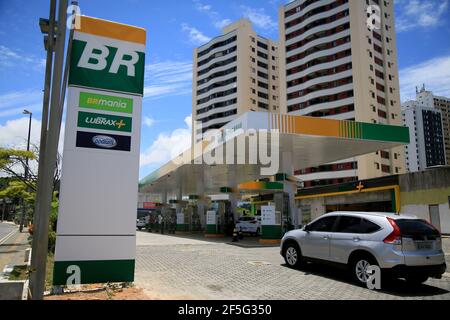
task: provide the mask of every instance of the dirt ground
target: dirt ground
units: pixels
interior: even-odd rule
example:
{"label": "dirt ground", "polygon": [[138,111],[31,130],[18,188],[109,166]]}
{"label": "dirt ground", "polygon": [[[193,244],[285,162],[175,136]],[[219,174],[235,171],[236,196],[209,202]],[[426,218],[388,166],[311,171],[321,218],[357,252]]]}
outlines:
{"label": "dirt ground", "polygon": [[153,300],[152,297],[148,296],[142,289],[134,287],[117,288],[105,287],[89,287],[83,286],[80,291],[72,292],[68,292],[58,295],[49,295],[44,297],[44,300]]}

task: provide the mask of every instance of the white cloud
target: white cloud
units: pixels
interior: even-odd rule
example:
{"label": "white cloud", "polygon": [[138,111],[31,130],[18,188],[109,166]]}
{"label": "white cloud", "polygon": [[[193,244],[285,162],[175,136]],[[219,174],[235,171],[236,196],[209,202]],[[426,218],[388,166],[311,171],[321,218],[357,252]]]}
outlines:
{"label": "white cloud", "polygon": [[227,26],[233,22],[229,19],[224,19],[220,20],[214,21],[214,26],[219,29],[221,29],[225,27],[226,26]]}
{"label": "white cloud", "polygon": [[262,8],[259,9],[246,6],[241,6],[241,8],[243,12],[243,16],[247,18],[257,27],[267,30],[272,30],[277,28],[277,22],[276,22],[272,19],[273,18],[264,12],[266,11]]}
{"label": "white cloud", "polygon": [[194,0],[195,7],[198,11],[203,12],[211,12],[212,8],[211,5],[206,5],[202,4],[199,0]]}
{"label": "white cloud", "polygon": [[36,104],[42,97],[42,92],[37,90],[25,90],[21,91],[17,91],[5,93],[0,96],[0,109],[8,109],[14,107],[21,106],[25,106],[28,104]]}
{"label": "white cloud", "polygon": [[[0,125],[0,148],[11,148],[15,149],[26,150],[27,145],[29,122],[29,116],[7,121],[4,125]],[[40,141],[41,121],[34,118],[32,118],[30,140],[31,150],[33,150],[35,145],[39,149]],[[63,155],[63,148],[65,129],[65,124],[63,121],[61,128],[58,149],[60,155]],[[33,172],[37,173],[38,164],[37,161],[31,161],[29,165]],[[17,172],[21,172],[23,168],[17,168]]]}
{"label": "white cloud", "polygon": [[12,116],[22,114],[23,109],[26,109],[32,112],[38,112],[42,107],[42,92],[37,90],[25,90],[21,91],[16,91],[4,93],[0,95],[0,118]]}
{"label": "white cloud", "polygon": [[210,41],[212,39],[211,38],[205,35],[200,31],[199,30],[184,23],[183,25],[182,23],[182,31],[187,33],[189,38],[189,40],[192,44],[197,45],[201,45],[206,43]]}
{"label": "white cloud", "polygon": [[8,68],[10,67],[25,66],[28,68],[31,64],[34,70],[42,69],[42,66],[46,64],[41,62],[46,60],[44,59],[40,59],[33,56],[24,54],[18,51],[19,50],[14,50],[3,45],[0,45],[0,69]]}
{"label": "white cloud", "polygon": [[438,57],[406,68],[401,70],[400,71],[401,100],[403,101],[415,98],[415,87],[425,84],[428,89],[434,92],[434,94],[450,97],[450,56],[444,56],[442,57]]}
{"label": "white cloud", "polygon": [[439,1],[423,0],[406,0],[398,1],[394,1],[397,6],[396,28],[397,32],[403,32],[421,28],[429,28],[438,26],[442,23],[445,14],[448,10],[450,0]]}
{"label": "white cloud", "polygon": [[[4,125],[0,125],[0,147],[15,147],[22,148],[26,147],[28,131],[29,121],[29,117],[24,117],[13,120],[7,121]],[[41,121],[32,118],[32,125],[31,136],[30,140],[32,144],[38,144],[40,139]]]}
{"label": "white cloud", "polygon": [[196,10],[207,15],[210,19],[215,27],[219,29],[221,29],[231,23],[231,19],[222,19],[217,11],[214,11],[211,5],[206,5],[202,3],[198,0],[193,0],[195,7]]}
{"label": "white cloud", "polygon": [[[29,119],[28,115],[23,117],[8,121],[4,124],[0,126],[0,147],[7,148],[15,148],[26,149],[28,134]],[[41,122],[42,121],[32,118],[31,128],[30,143],[33,145],[39,146],[40,142]],[[65,123],[63,122],[61,126],[61,130],[59,142],[59,151],[62,155],[63,146],[63,142],[65,131]]]}
{"label": "white cloud", "polygon": [[153,126],[153,125],[155,122],[155,120],[147,116],[144,116],[143,119],[143,124],[149,127]]}
{"label": "white cloud", "polygon": [[169,133],[161,133],[148,149],[141,153],[140,160],[140,166],[142,167],[150,165],[160,166],[174,158],[190,147],[191,141],[192,116],[190,115],[184,119],[186,126],[182,128],[178,128]]}
{"label": "white cloud", "polygon": [[192,62],[182,61],[166,61],[146,65],[145,70],[145,81],[146,85],[144,89],[144,97],[154,99],[161,98],[170,95],[170,96],[179,95],[190,94],[192,90]]}

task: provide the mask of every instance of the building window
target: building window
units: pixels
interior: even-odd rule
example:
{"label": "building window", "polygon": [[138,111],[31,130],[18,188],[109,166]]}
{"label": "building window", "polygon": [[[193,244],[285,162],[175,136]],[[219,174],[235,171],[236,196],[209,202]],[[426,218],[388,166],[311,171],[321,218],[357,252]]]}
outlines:
{"label": "building window", "polygon": [[386,159],[390,159],[390,155],[389,152],[383,151],[380,152],[381,158]]}

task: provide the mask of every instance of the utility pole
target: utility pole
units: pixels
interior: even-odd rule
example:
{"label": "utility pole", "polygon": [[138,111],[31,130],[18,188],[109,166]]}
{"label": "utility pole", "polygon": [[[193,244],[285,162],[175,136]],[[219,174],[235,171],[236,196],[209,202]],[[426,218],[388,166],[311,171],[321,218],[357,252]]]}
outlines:
{"label": "utility pole", "polygon": [[[56,4],[56,0],[50,0],[50,5],[49,20],[41,18],[39,21],[41,31],[44,35],[44,46],[47,53],[46,58],[46,65],[44,87],[42,115],[39,152],[38,171],[37,187],[35,205],[35,209],[33,217],[33,239],[37,239],[40,228],[40,216],[38,208],[40,208],[41,196],[43,185],[43,173],[46,151],[46,144],[48,125],[50,94],[53,65],[53,58],[55,38],[55,30],[56,24],[55,20]],[[36,266],[38,258],[37,254],[39,245],[38,241],[33,240],[32,244],[31,261],[31,270],[36,271]],[[34,285],[35,278],[31,272],[30,281],[30,290]]]}
{"label": "utility pole", "polygon": [[[68,0],[60,0],[58,7],[58,16],[56,32],[55,59],[53,70],[51,90],[50,109],[45,144],[45,155],[44,159],[40,159],[41,165],[40,170],[37,197],[35,212],[37,232],[33,236],[33,246],[31,266],[32,270],[30,278],[31,299],[35,300],[42,300],[45,287],[45,280],[48,245],[48,239],[49,217],[51,209],[51,203],[53,195],[53,179],[57,161],[58,143],[60,131],[60,122],[62,110],[61,105],[61,94],[65,47],[67,11]],[[49,25],[49,35],[53,32],[51,17],[54,0],[51,0],[50,18]],[[49,41],[53,41],[49,37]]]}

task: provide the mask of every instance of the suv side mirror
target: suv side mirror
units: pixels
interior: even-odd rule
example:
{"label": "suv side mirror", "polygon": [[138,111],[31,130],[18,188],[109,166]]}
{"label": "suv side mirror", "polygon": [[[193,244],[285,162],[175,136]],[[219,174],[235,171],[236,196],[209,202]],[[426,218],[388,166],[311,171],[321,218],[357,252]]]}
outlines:
{"label": "suv side mirror", "polygon": [[311,229],[309,225],[307,225],[304,227],[304,231],[309,232],[311,231]]}

